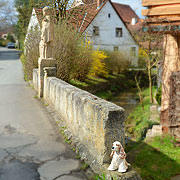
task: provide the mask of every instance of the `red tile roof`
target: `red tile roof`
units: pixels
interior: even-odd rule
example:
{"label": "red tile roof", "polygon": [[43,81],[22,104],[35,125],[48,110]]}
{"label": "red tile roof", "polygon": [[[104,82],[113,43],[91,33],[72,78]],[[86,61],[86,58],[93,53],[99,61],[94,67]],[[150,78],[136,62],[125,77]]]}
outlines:
{"label": "red tile roof", "polygon": [[38,21],[41,27],[41,25],[43,16],[42,9],[38,8],[34,8]]}
{"label": "red tile roof", "polygon": [[131,7],[128,5],[116,3],[113,2],[113,4],[112,2],[113,6],[116,10],[119,15],[125,23],[131,23],[132,19],[132,18],[136,18],[138,20],[140,19]]}
{"label": "red tile roof", "polygon": [[[110,1],[108,2],[110,2],[117,13],[122,21],[123,21],[130,32],[137,31],[141,29],[142,29],[142,23],[140,19],[137,15],[129,5],[120,4],[118,3],[114,3]],[[86,12],[87,14],[85,18],[84,19],[85,22],[82,25],[81,32],[84,32],[88,26],[92,21],[108,0],[106,0],[102,6],[101,7],[101,8],[97,9],[97,3],[87,4],[82,6],[86,7]],[[134,25],[131,24],[132,20],[132,18],[136,18],[137,23]]]}
{"label": "red tile roof", "polygon": [[102,8],[105,4],[105,3],[99,8],[97,8],[97,3],[93,3],[91,4],[87,4],[83,5],[83,7],[85,11],[85,12],[82,19],[80,28],[80,32],[84,32],[91,23],[98,13]]}

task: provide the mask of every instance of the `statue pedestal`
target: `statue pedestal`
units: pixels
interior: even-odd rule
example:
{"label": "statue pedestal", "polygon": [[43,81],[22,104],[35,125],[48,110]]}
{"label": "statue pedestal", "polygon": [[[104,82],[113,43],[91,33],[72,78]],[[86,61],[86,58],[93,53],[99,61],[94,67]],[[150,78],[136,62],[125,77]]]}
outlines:
{"label": "statue pedestal", "polygon": [[47,67],[56,67],[56,60],[52,58],[42,59],[44,58],[39,58],[38,63],[38,79],[39,77],[38,82],[38,96],[39,98],[43,97],[44,83],[44,68]]}

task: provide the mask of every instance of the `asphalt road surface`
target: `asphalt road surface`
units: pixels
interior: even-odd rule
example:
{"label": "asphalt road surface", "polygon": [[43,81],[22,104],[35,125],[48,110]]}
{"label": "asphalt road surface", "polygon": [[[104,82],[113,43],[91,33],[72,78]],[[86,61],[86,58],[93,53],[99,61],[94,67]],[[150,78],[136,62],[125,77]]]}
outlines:
{"label": "asphalt road surface", "polygon": [[44,106],[39,100],[34,98],[35,94],[34,90],[24,81],[22,67],[19,57],[19,52],[15,50],[9,50],[6,48],[0,48],[0,180],[84,180],[88,178],[80,169],[80,164],[79,160],[75,159],[75,155],[71,149],[65,144],[57,132],[54,126],[52,118]]}

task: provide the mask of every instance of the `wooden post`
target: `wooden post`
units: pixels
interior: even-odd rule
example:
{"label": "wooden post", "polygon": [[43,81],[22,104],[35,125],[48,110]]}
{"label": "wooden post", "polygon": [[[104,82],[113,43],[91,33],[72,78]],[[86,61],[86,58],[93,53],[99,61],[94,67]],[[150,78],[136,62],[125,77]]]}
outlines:
{"label": "wooden post", "polygon": [[170,83],[171,77],[173,72],[176,72],[180,70],[180,59],[179,52],[180,40],[180,36],[178,35],[165,34],[164,37],[164,60],[163,64],[162,81],[162,95],[161,114],[161,124],[163,127],[163,132],[167,133],[169,132],[170,122],[169,110],[170,102]]}
{"label": "wooden post", "polygon": [[180,137],[180,107],[179,109],[180,101],[180,89],[179,91],[180,85],[180,70],[180,52],[179,54],[180,46],[180,0],[142,0],[142,5],[149,8],[142,10],[142,15],[147,16],[147,18],[144,24],[146,30],[153,32],[162,32],[162,34],[166,33],[164,36],[164,57],[162,77],[162,91],[161,112],[161,124],[163,128],[163,132],[172,134],[172,135]]}

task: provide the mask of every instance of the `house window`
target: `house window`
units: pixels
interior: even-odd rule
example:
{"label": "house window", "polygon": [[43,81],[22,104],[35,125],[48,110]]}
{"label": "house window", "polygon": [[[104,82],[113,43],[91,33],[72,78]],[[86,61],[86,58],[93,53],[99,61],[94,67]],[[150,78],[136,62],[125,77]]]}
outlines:
{"label": "house window", "polygon": [[131,54],[132,56],[136,56],[136,47],[131,47]]}
{"label": "house window", "polygon": [[118,51],[118,46],[114,46],[114,51]]}
{"label": "house window", "polygon": [[93,28],[93,35],[99,35],[99,27],[95,26]]}
{"label": "house window", "polygon": [[116,37],[122,37],[122,28],[116,28]]}
{"label": "house window", "polygon": [[109,19],[111,16],[110,12],[108,15]]}

